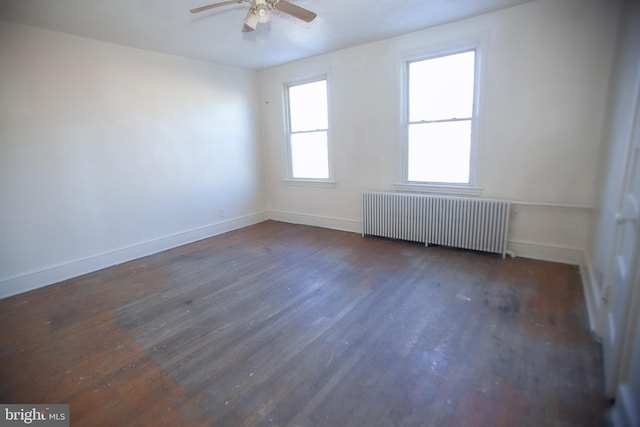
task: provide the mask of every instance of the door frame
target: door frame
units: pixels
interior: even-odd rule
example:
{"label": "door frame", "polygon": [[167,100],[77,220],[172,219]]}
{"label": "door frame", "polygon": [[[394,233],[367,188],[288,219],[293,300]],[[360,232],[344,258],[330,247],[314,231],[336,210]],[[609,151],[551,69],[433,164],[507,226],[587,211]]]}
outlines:
{"label": "door frame", "polygon": [[[633,351],[633,342],[627,343],[628,338],[633,341],[633,334],[635,330],[633,322],[638,314],[631,309],[635,306],[632,303],[640,292],[638,272],[639,268],[637,260],[629,274],[631,282],[626,294],[622,318],[623,324],[617,326],[616,337],[613,343],[609,342],[612,330],[611,326],[612,310],[616,297],[616,290],[612,286],[616,272],[616,264],[622,237],[622,231],[624,223],[619,223],[616,217],[618,213],[623,211],[627,192],[629,191],[632,177],[633,159],[631,155],[635,151],[636,138],[640,138],[640,60],[637,65],[633,91],[634,95],[631,112],[632,121],[624,138],[626,142],[623,167],[621,175],[622,180],[616,200],[615,214],[610,220],[614,222],[614,236],[609,257],[606,279],[604,282],[603,303],[599,312],[600,321],[602,325],[603,351],[608,358],[604,358],[605,390],[606,395],[613,398],[617,395],[621,379],[627,374],[631,364],[629,352]],[[612,344],[612,349],[606,349],[605,346]],[[636,244],[636,252],[638,252],[638,244]],[[636,238],[640,240],[640,232],[639,234]]]}

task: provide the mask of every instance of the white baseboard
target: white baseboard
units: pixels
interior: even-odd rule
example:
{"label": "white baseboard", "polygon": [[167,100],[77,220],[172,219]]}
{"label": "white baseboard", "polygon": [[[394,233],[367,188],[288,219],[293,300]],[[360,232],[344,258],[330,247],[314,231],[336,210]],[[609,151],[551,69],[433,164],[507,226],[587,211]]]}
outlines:
{"label": "white baseboard", "polygon": [[313,226],[357,233],[361,234],[362,230],[361,221],[357,221],[339,218],[313,215],[280,211],[269,211],[269,219],[283,222]]}
{"label": "white baseboard", "polygon": [[[362,227],[361,221],[340,218],[281,211],[267,211],[236,218],[180,233],[78,260],[0,281],[0,298],[4,298],[85,274],[118,264],[129,261],[199,240],[247,226],[269,219],[290,223],[307,225],[357,233],[361,233]],[[580,249],[527,241],[509,241],[508,246],[519,257],[529,258],[580,265],[584,262],[584,251]],[[591,305],[590,310],[595,307],[594,303],[600,300],[595,295],[593,300],[587,300]],[[589,285],[589,289],[598,289],[592,285]]]}
{"label": "white baseboard", "polygon": [[[528,258],[577,265],[581,265],[584,261],[584,250],[579,248],[536,242],[517,240],[509,240],[508,245],[509,249],[513,250],[518,257]],[[269,218],[275,220],[284,222],[314,226],[358,233],[362,233],[362,225],[361,221],[289,212],[277,211],[269,211]]]}
{"label": "white baseboard", "polygon": [[267,212],[261,212],[232,219],[145,242],[62,264],[41,270],[0,281],[0,299],[29,291],[118,264],[136,259],[193,242],[264,221],[268,219]]}
{"label": "white baseboard", "polygon": [[634,396],[628,385],[623,385],[618,390],[615,404],[608,414],[613,427],[640,427],[640,415],[638,407],[640,403],[637,396]]}
{"label": "white baseboard", "polygon": [[533,259],[556,262],[574,265],[579,265],[583,262],[584,256],[584,249],[559,245],[550,243],[518,240],[509,240],[507,245],[510,250],[514,251],[517,257],[529,258]]}

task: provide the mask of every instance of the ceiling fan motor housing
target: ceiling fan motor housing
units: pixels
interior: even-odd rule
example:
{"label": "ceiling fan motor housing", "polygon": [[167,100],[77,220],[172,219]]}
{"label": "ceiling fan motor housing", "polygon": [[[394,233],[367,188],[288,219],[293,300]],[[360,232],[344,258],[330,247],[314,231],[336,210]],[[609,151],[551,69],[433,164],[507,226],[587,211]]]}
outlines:
{"label": "ceiling fan motor housing", "polygon": [[262,23],[266,23],[270,20],[272,12],[271,11],[266,4],[258,4],[256,7],[256,12],[255,12],[258,19],[258,22]]}

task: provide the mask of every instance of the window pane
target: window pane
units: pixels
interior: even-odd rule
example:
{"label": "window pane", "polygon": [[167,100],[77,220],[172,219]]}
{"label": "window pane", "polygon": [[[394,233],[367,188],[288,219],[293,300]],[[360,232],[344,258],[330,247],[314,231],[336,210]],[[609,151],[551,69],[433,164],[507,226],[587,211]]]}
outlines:
{"label": "window pane", "polygon": [[409,126],[408,143],[408,181],[448,183],[469,183],[469,175],[470,144],[471,136],[471,120],[451,122],[422,124],[414,124]]}
{"label": "window pane", "polygon": [[458,118],[468,118],[472,117],[474,85],[475,51],[468,51],[463,53],[410,63],[409,68],[409,121],[414,122],[423,120],[427,121]]}
{"label": "window pane", "polygon": [[291,147],[292,169],[292,174],[294,178],[329,179],[327,131],[315,132],[296,134],[290,135]]}
{"label": "window pane", "polygon": [[293,132],[324,129],[328,129],[328,116],[327,101],[326,80],[323,80],[315,82],[289,87],[289,106],[291,131]]}

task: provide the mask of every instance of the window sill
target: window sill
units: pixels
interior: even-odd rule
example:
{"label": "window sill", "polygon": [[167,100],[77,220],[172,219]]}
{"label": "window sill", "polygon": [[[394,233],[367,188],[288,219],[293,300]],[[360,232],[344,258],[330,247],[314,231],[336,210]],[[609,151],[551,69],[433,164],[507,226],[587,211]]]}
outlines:
{"label": "window sill", "polygon": [[283,179],[284,185],[291,186],[315,187],[322,188],[336,188],[337,182],[329,180],[315,180],[293,179]]}
{"label": "window sill", "polygon": [[395,191],[408,192],[434,193],[439,194],[474,196],[479,196],[483,193],[483,188],[479,187],[448,185],[423,184],[413,183],[398,183],[393,185]]}

